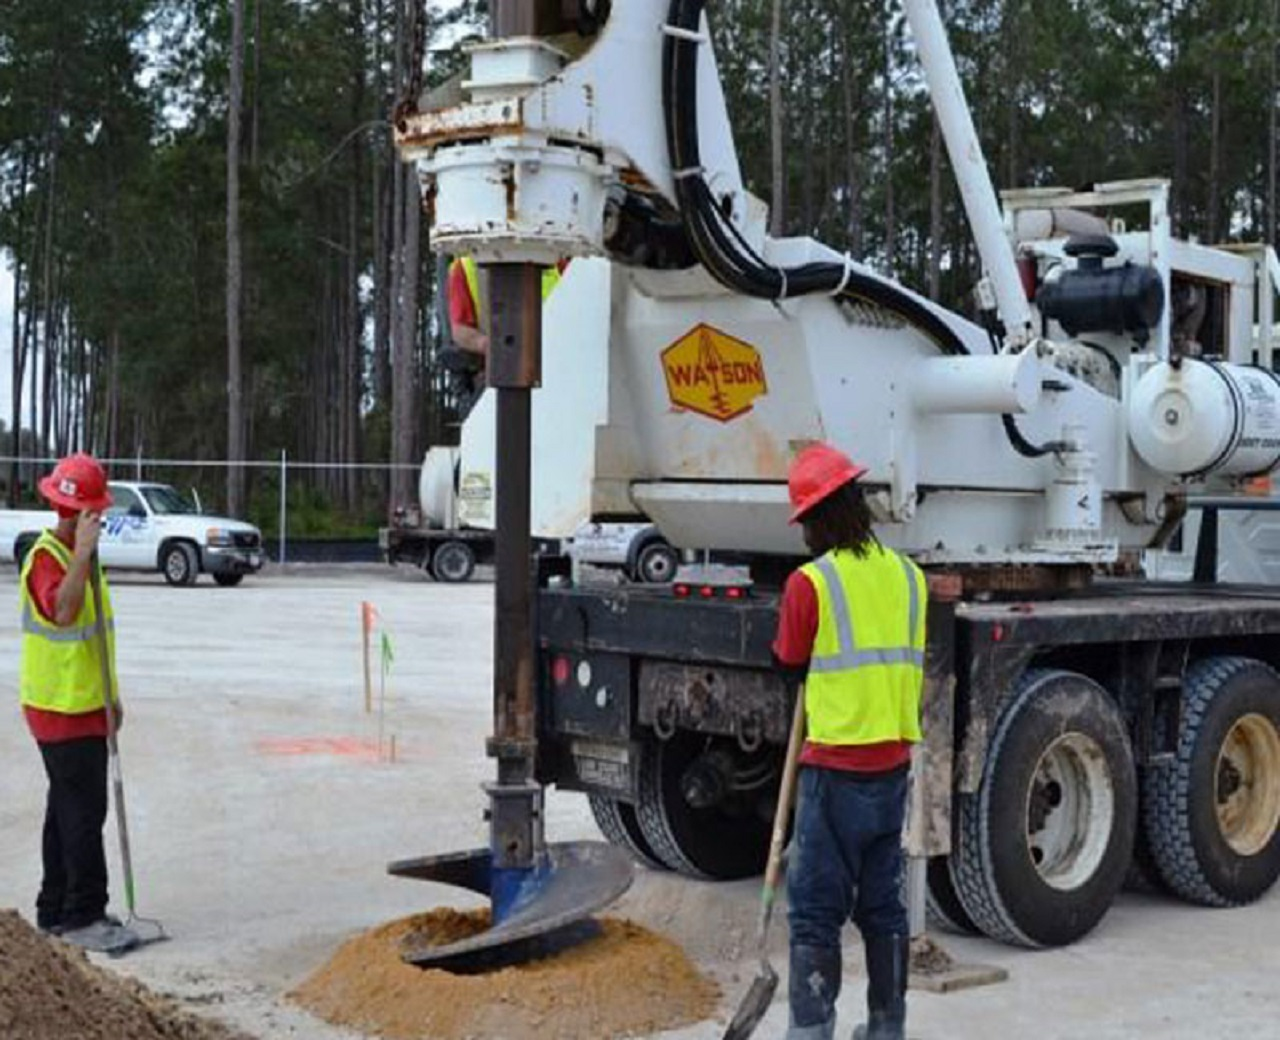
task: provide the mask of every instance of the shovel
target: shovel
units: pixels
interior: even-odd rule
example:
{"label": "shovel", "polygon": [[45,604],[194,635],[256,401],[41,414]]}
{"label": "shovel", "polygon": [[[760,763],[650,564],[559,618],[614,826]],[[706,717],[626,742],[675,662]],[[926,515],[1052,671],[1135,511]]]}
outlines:
{"label": "shovel", "polygon": [[107,728],[107,740],[113,789],[112,795],[115,809],[123,873],[127,916],[123,924],[126,934],[131,933],[129,941],[106,952],[117,957],[141,946],[169,939],[160,921],[139,917],[136,912],[135,889],[123,782],[118,743],[118,730],[110,656],[99,576],[101,564],[95,551],[90,567],[90,583],[95,613],[95,639],[100,660]]}
{"label": "shovel", "polygon": [[782,871],[783,852],[794,795],[799,756],[805,734],[805,691],[802,683],[798,691],[780,787],[762,891],[757,940],[759,949],[760,965],[757,974],[724,1034],[723,1040],[748,1040],[769,1008],[779,982],[778,974],[769,961],[767,950],[767,938]]}

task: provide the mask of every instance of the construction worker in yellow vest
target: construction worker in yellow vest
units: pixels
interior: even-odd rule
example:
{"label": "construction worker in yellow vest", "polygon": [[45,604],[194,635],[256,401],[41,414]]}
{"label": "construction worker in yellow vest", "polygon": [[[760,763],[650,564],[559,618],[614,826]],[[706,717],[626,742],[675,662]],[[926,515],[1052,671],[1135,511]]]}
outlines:
{"label": "construction worker in yellow vest", "polygon": [[808,447],[794,462],[788,478],[794,523],[799,523],[815,560],[792,574],[784,589],[774,656],[783,673],[805,688],[806,738],[800,761],[799,799],[787,879],[790,932],[790,1040],[830,1040],[834,1033],[836,1000],[842,980],[841,928],[851,918],[861,933],[866,953],[869,1021],[855,1030],[855,1040],[903,1040],[909,940],[906,912],[901,900],[902,844],[911,745],[922,739],[919,721],[923,679],[927,592],[923,574],[913,562],[878,543],[859,480],[867,471],[827,444]]}
{"label": "construction worker in yellow vest", "polygon": [[[82,453],[62,459],[38,487],[57,512],[57,527],[43,532],[23,561],[19,590],[22,634],[19,692],[26,721],[41,753],[49,785],[42,841],[43,877],[36,904],[37,926],[85,949],[106,952],[122,951],[137,943],[133,932],[107,913],[108,882],[102,832],[107,812],[108,726],[97,614],[88,586],[98,544],[101,512],[112,504],[105,473],[97,461]],[[99,568],[108,662],[115,691],[114,619],[109,590]],[[114,700],[117,725],[124,719],[119,703]]]}
{"label": "construction worker in yellow vest", "polygon": [[[472,403],[483,390],[485,383],[484,375],[489,350],[490,314],[486,277],[471,257],[458,257],[450,265],[447,278],[447,293],[449,320],[452,333],[452,351],[447,351],[444,360],[447,367],[469,378],[469,385],[465,388]],[[542,295],[544,302],[558,284],[568,261],[561,261],[558,265],[544,269],[542,280]],[[470,407],[463,406],[464,415]]]}

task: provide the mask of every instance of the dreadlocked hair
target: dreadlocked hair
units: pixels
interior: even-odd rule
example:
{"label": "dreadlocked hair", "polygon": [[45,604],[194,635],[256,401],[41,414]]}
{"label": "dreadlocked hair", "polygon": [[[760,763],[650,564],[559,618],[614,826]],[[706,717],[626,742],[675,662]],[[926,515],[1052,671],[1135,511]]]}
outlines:
{"label": "dreadlocked hair", "polygon": [[806,545],[815,556],[821,556],[834,550],[847,550],[859,557],[865,557],[872,547],[880,544],[873,528],[872,516],[861,487],[852,480],[839,488],[801,517]]}

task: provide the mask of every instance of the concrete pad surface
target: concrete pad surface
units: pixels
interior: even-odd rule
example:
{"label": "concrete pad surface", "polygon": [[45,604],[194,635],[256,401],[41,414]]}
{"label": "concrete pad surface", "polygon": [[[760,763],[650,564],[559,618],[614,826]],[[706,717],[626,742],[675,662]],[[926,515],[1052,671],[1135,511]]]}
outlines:
{"label": "concrete pad surface", "polygon": [[[121,683],[128,711],[122,746],[140,912],[160,918],[175,939],[107,964],[262,1037],[349,1038],[354,1035],[322,1025],[281,999],[345,938],[377,923],[440,905],[476,906],[479,901],[453,889],[389,878],[383,868],[392,859],[485,845],[483,784],[493,771],[482,750],[490,721],[492,585],[438,586],[411,572],[363,567],[265,573],[237,588],[168,588],[156,577],[114,578]],[[957,961],[1003,966],[1011,977],[1004,984],[944,995],[912,993],[910,1033],[921,1038],[1160,1038],[1265,1037],[1280,1035],[1280,893],[1273,892],[1255,907],[1211,912],[1157,897],[1124,894],[1093,936],[1068,949],[1032,953],[970,938],[938,936]],[[753,936],[757,883],[701,884],[640,869],[635,887],[615,911],[675,938],[725,989],[719,1020],[664,1035],[669,1040],[717,1039],[755,971]],[[18,628],[16,573],[8,567],[0,581],[0,693],[0,904],[33,915],[45,786],[42,767],[17,705]],[[372,601],[393,642],[394,656],[382,714],[364,712],[359,607]],[[551,792],[546,830],[553,841],[597,837],[584,797]],[[839,1035],[846,1036],[861,1014],[863,985],[857,938],[850,931]],[[782,1037],[786,1021],[785,982],[758,1036]],[[786,973],[786,922],[779,913],[770,945],[775,966]],[[107,830],[115,911],[123,904],[113,826]],[[397,762],[377,760],[379,733],[385,753],[395,736]]]}

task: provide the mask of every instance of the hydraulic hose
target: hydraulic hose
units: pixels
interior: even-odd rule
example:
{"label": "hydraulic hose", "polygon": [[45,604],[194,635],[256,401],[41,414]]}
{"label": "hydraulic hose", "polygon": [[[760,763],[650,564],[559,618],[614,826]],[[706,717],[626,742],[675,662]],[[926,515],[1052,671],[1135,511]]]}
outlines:
{"label": "hydraulic hose", "polygon": [[697,119],[697,67],[700,29],[706,0],[671,0],[668,23],[673,30],[664,39],[662,83],[668,155],[676,180],[677,199],[684,227],[698,259],[721,284],[740,294],[777,301],[820,292],[871,304],[891,312],[926,334],[946,354],[969,354],[964,342],[938,315],[915,298],[879,280],[833,262],[816,262],[785,268],[766,263],[742,237],[736,225],[722,212],[702,174]]}

